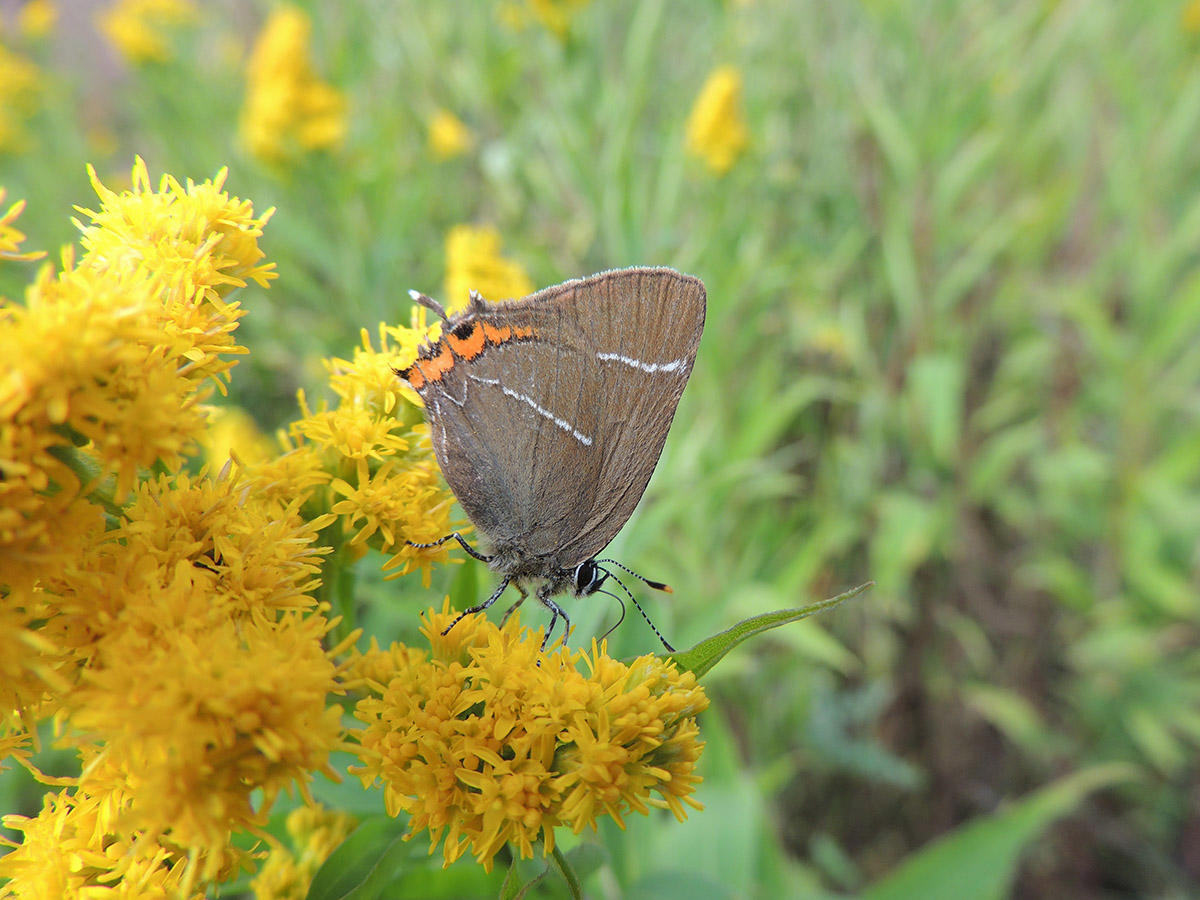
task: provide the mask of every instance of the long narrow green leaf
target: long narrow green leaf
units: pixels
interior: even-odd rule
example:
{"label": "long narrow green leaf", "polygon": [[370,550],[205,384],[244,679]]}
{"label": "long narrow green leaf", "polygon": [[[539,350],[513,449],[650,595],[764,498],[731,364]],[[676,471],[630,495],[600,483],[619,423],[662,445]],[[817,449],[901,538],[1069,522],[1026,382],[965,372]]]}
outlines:
{"label": "long narrow green leaf", "polygon": [[968,823],[908,858],[892,873],[866,890],[861,900],[907,900],[918,897],[924,900],[997,900],[1005,895],[1015,875],[1022,850],[1055,820],[1068,813],[1094,790],[1134,777],[1136,770],[1130,765],[1112,764],[1086,769],[1052,783],[999,812]]}
{"label": "long narrow green leaf", "polygon": [[702,641],[690,649],[673,653],[668,656],[682,669],[694,672],[698,677],[704,675],[734,647],[753,636],[774,628],[806,618],[816,613],[833,607],[862,593],[874,584],[868,582],[833,598],[818,602],[802,608],[787,609],[752,617],[741,622],[724,631]]}

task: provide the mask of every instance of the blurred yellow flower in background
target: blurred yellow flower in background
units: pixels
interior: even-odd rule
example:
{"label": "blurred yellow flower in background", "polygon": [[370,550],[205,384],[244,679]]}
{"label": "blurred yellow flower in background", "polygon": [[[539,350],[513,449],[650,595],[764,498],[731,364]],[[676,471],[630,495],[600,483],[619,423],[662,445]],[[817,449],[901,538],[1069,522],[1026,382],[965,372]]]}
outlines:
{"label": "blurred yellow flower in background", "polygon": [[561,39],[565,39],[569,32],[572,19],[581,10],[589,4],[591,0],[527,0],[528,5],[535,19]]}
{"label": "blurred yellow flower in background", "polygon": [[39,68],[26,58],[0,44],[0,153],[21,150],[27,137],[23,124],[36,110],[43,77]]}
{"label": "blurred yellow flower in background", "polygon": [[[19,261],[26,261],[38,259],[45,255],[43,252],[20,252],[20,245],[25,239],[25,234],[15,227],[14,223],[24,210],[25,206],[25,200],[14,202],[0,217],[0,260]],[[7,191],[0,186],[0,205],[2,205]]]}
{"label": "blurred yellow flower in background", "polygon": [[1181,11],[1181,25],[1184,30],[1193,33],[1200,32],[1200,0],[1188,0],[1183,7]]}
{"label": "blurred yellow flower in background", "polygon": [[41,39],[49,34],[57,22],[59,14],[56,4],[48,0],[28,0],[19,10],[17,16],[17,25],[19,30],[25,37],[35,40]]}
{"label": "blurred yellow flower in background", "polygon": [[97,14],[99,27],[119,53],[131,64],[167,62],[171,57],[171,49],[168,39],[169,29],[194,22],[198,17],[197,8],[188,0],[119,0]]}
{"label": "blurred yellow flower in background", "polygon": [[507,842],[520,857],[531,857],[539,840],[546,854],[554,849],[554,828],[565,825],[577,834],[607,814],[623,827],[623,814],[661,806],[684,820],[687,805],[700,808],[691,795],[701,778],[694,771],[702,749],[695,717],[708,706],[708,699],[692,673],[681,673],[673,663],[647,654],[627,664],[613,659],[593,641],[590,651],[565,649],[541,651],[542,632],[521,628],[516,615],[501,629],[482,615],[467,617],[442,634],[458,615],[445,604],[440,612],[428,610],[423,631],[430,643],[429,652],[396,645],[385,651],[374,647],[349,666],[368,696],[358,702],[355,714],[366,726],[355,734],[362,746],[362,765],[355,770],[367,785],[382,780],[389,814],[409,813],[409,835],[428,829],[434,845],[444,836],[443,854],[447,865],[469,850],[489,870],[497,851]]}
{"label": "blurred yellow flower in background", "polygon": [[430,121],[428,128],[429,134],[428,140],[431,151],[436,158],[447,159],[461,155],[471,146],[473,138],[471,132],[461,120],[448,110],[438,109]]}
{"label": "blurred yellow flower in background", "polygon": [[569,35],[572,21],[576,14],[590,3],[590,0],[514,0],[501,3],[497,9],[498,18],[510,28],[523,29],[534,21],[552,33],[560,40],[565,40]]}
{"label": "blurred yellow flower in background", "polygon": [[243,464],[263,463],[279,454],[279,446],[262,432],[252,417],[240,407],[222,405],[209,408],[209,426],[199,439],[205,457],[214,469],[219,469],[228,460],[234,456]]}
{"label": "blurred yellow flower in background", "polygon": [[356,827],[357,820],[348,814],[321,808],[300,807],[288,814],[285,825],[293,849],[280,846],[274,847],[250,885],[257,900],[304,900],[315,874],[327,858]]}
{"label": "blurred yellow flower in background", "polygon": [[444,302],[447,309],[452,311],[467,305],[470,290],[476,290],[487,299],[494,301],[523,297],[533,292],[533,284],[521,266],[500,256],[501,241],[499,232],[495,228],[460,225],[454,227],[447,236],[445,244],[446,259],[445,294]]}
{"label": "blurred yellow flower in background", "polygon": [[241,134],[252,153],[267,162],[280,162],[300,151],[333,149],[341,145],[345,137],[347,126],[345,99],[341,93],[317,77],[310,58],[311,18],[302,10],[293,6],[281,6],[273,10],[251,51],[247,66],[247,93],[241,117]]}
{"label": "blurred yellow flower in background", "polygon": [[701,89],[689,116],[686,127],[685,147],[688,152],[702,159],[715,174],[723,174],[730,169],[744,150],[748,142],[747,131],[741,104],[742,77],[736,68],[726,65],[712,72]]}

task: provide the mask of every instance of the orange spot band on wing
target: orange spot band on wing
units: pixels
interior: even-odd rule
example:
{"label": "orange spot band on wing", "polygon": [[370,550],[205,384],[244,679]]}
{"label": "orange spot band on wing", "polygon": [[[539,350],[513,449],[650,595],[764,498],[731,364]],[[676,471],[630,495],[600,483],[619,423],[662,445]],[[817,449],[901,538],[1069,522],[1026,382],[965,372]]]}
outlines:
{"label": "orange spot band on wing", "polygon": [[507,326],[498,328],[488,323],[484,322],[482,328],[488,342],[499,345],[510,339],[511,335],[511,329]]}
{"label": "orange spot band on wing", "polygon": [[447,335],[446,340],[450,348],[457,354],[465,360],[471,360],[481,353],[485,344],[485,337],[484,330],[476,323],[465,337],[460,339],[452,334]]}
{"label": "orange spot band on wing", "polygon": [[444,374],[454,367],[455,362],[454,356],[449,347],[443,346],[440,352],[435,357],[417,361],[421,371],[427,381],[434,382],[441,380]]}
{"label": "orange spot band on wing", "polygon": [[412,387],[416,390],[420,391],[426,383],[424,375],[417,364],[415,362],[404,374]]}

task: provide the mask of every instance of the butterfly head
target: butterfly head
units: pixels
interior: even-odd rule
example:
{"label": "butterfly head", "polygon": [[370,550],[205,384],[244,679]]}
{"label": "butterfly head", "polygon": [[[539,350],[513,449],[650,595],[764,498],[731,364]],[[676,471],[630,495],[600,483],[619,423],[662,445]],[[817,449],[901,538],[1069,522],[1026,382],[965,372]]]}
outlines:
{"label": "butterfly head", "polygon": [[576,566],[572,573],[572,592],[577,597],[591,595],[598,591],[610,574],[598,566],[596,560],[592,558],[584,561]]}

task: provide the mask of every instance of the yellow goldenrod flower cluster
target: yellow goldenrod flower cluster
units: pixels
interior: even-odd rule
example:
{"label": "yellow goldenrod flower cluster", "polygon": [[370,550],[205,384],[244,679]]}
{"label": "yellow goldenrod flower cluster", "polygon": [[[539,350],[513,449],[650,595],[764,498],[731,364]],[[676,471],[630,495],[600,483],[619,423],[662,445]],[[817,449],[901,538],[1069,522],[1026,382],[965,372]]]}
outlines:
{"label": "yellow goldenrod flower cluster", "polygon": [[[185,449],[202,430],[205,418],[199,404],[215,385],[222,388],[232,361],[222,357],[245,352],[232,338],[242,311],[228,293],[252,280],[265,285],[273,267],[262,265],[257,239],[268,216],[255,218],[249,203],[229,198],[222,190],[224,172],[212,183],[181,185],[168,177],[154,191],[144,164],[138,160],[131,190],[117,195],[91,177],[102,202],[99,211],[81,210],[91,223],[83,227],[84,255],[77,265],[68,253],[58,274],[47,268],[30,288],[27,306],[4,306],[0,320],[0,342],[19,363],[0,384],[0,440],[13,450],[0,491],[9,511],[33,512],[46,500],[42,493],[52,483],[66,499],[80,476],[64,471],[61,453],[71,446],[88,444],[102,475],[116,475],[115,500],[122,501],[138,471],[159,461],[177,469]],[[38,539],[37,516],[22,523],[30,539]]]}
{"label": "yellow goldenrod flower cluster", "polygon": [[369,695],[357,704],[356,715],[366,726],[356,734],[364,764],[356,770],[367,785],[382,780],[389,814],[409,813],[411,835],[428,829],[435,845],[444,836],[443,854],[447,865],[468,850],[488,869],[496,852],[507,842],[523,857],[530,857],[538,841],[546,854],[554,848],[554,829],[561,825],[579,833],[607,814],[621,826],[628,810],[646,814],[651,806],[670,809],[680,820],[686,817],[685,804],[700,808],[691,796],[699,779],[694,770],[702,748],[695,718],[709,703],[693,674],[679,672],[672,663],[648,655],[626,664],[610,658],[593,642],[590,652],[565,649],[541,651],[542,634],[521,628],[515,616],[501,629],[480,615],[464,618],[445,635],[441,634],[456,616],[447,606],[427,612],[424,632],[431,644],[429,652],[398,646],[386,651],[374,647],[350,666]]}
{"label": "yellow goldenrod flower cluster", "polygon": [[[114,898],[156,898],[176,900],[203,900],[205,891],[195,887],[185,862],[164,847],[136,848],[134,836],[111,831],[114,818],[110,797],[100,798],[79,790],[73,795],[45,795],[41,812],[35,817],[5,816],[5,826],[24,834],[19,847],[0,861],[0,872],[11,880],[0,891],[5,896],[20,900]],[[108,879],[122,860],[122,880]]]}
{"label": "yellow goldenrod flower cluster", "polygon": [[522,297],[534,292],[533,284],[521,266],[502,257],[500,235],[494,228],[459,225],[450,230],[445,242],[446,267],[444,304],[450,311],[467,305],[470,290],[476,290],[487,299],[497,301]]}
{"label": "yellow goldenrod flower cluster", "polygon": [[160,63],[168,61],[171,57],[169,38],[170,29],[193,22],[197,17],[197,10],[189,0],[118,0],[97,15],[99,27],[119,53],[131,64]]}
{"label": "yellow goldenrod flower cluster", "polygon": [[471,132],[463,122],[451,112],[439,108],[432,118],[428,127],[428,139],[431,152],[437,159],[449,159],[461,155],[471,146],[472,140]]}
{"label": "yellow goldenrod flower cluster", "polygon": [[316,808],[302,807],[291,812],[286,819],[286,829],[293,848],[274,847],[250,885],[257,900],[304,900],[316,872],[328,857],[353,830],[357,823],[353,817],[345,813]]}
{"label": "yellow goldenrod flower cluster", "polygon": [[39,68],[25,57],[0,44],[0,153],[9,152],[21,149],[26,139],[24,124],[36,109],[43,77]]}
{"label": "yellow goldenrod flower cluster", "polygon": [[[0,377],[0,750],[27,767],[37,725],[53,716],[62,726],[60,743],[78,750],[83,773],[46,800],[38,817],[4,819],[25,838],[0,861],[6,894],[16,897],[94,897],[108,886],[162,896],[203,896],[203,883],[232,875],[247,859],[229,843],[235,831],[260,829],[278,792],[305,784],[341,743],[340,708],[328,698],[341,691],[337,647],[326,648],[331,624],[314,599],[325,549],[315,543],[333,516],[305,516],[300,491],[260,483],[247,473],[187,474],[181,467],[207,420],[199,402],[227,379],[241,307],[232,294],[250,279],[264,285],[273,274],[257,244],[266,217],[222,190],[223,174],[201,185],[164,178],[156,189],[139,159],[129,192],[113,193],[92,176],[100,201],[97,211],[82,210],[82,257],[66,253],[59,273],[47,266],[28,291],[25,305],[0,302],[0,341],[10,365]],[[12,259],[19,237],[8,214],[0,227],[0,245]]]}
{"label": "yellow goldenrod flower cluster", "polygon": [[342,144],[346,131],[346,104],[341,92],[317,78],[310,57],[311,20],[305,12],[295,6],[279,6],[272,11],[251,52],[247,67],[248,87],[241,119],[241,135],[252,153],[267,162],[281,162],[303,151],[332,149]]}
{"label": "yellow goldenrod flower cluster", "polygon": [[447,548],[421,551],[405,542],[429,543],[451,531],[452,497],[440,476],[416,395],[395,372],[411,363],[427,333],[423,310],[414,313],[413,327],[380,325],[379,349],[374,348],[365,330],[351,360],[333,359],[326,361],[331,387],[339,401],[333,408],[323,403],[311,408],[302,391],[299,398],[303,417],[292,423],[283,439],[289,453],[248,469],[265,493],[303,501],[311,515],[330,513],[336,521],[345,548],[360,558],[370,546],[392,556],[384,567],[396,578],[419,566],[428,585],[431,564],[450,558]]}
{"label": "yellow goldenrod flower cluster", "polygon": [[702,159],[713,173],[723,174],[729,170],[743,152],[748,142],[747,131],[741,104],[742,79],[740,74],[733,66],[721,66],[710,74],[697,97],[686,126],[685,146],[688,152]]}

